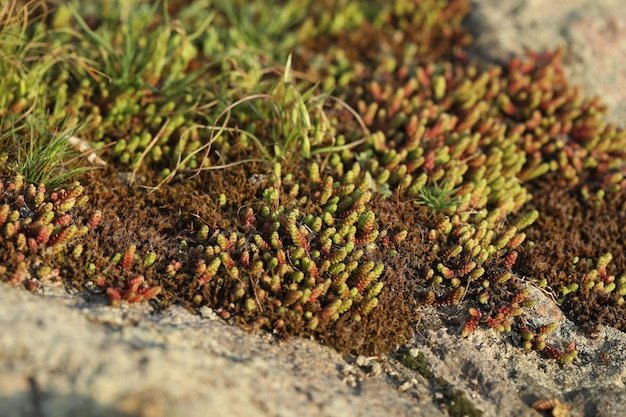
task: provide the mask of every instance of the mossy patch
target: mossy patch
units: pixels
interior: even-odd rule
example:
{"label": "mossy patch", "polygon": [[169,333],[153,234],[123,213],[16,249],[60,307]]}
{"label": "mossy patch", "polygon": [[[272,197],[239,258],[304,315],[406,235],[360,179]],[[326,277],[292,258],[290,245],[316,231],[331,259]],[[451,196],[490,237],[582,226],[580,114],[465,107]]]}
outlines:
{"label": "mossy patch", "polygon": [[466,392],[454,388],[443,378],[434,374],[428,365],[422,352],[414,351],[406,346],[402,346],[395,354],[395,357],[402,365],[411,370],[418,373],[428,380],[435,392],[434,397],[448,412],[451,416],[455,416],[459,417],[466,416],[478,417],[483,415],[483,412],[477,408],[467,397]]}
{"label": "mossy patch", "polygon": [[427,365],[423,353],[418,351],[415,356],[408,348],[404,347],[397,352],[397,358],[403,366],[411,370],[417,372],[424,377],[429,379],[433,377],[433,373]]}
{"label": "mossy patch", "polygon": [[[2,279],[35,288],[38,279],[61,279],[68,288],[115,303],[148,301],[158,309],[177,303],[194,310],[208,305],[224,318],[250,329],[264,329],[283,337],[312,336],[347,353],[383,354],[410,339],[422,306],[468,305],[460,335],[468,337],[478,325],[522,335],[523,346],[564,362],[574,361],[577,351],[573,344],[559,350],[543,340],[552,327],[527,328],[523,315],[533,304],[528,286],[544,286],[562,304],[566,313],[590,330],[603,323],[622,328],[626,281],[623,248],[626,132],[604,122],[601,101],[585,98],[567,83],[561,67],[562,51],[528,54],[502,66],[469,61],[464,49],[471,41],[461,24],[470,7],[468,1],[392,1],[377,9],[371,1],[273,2],[271,8],[247,7],[245,2],[137,2],[132,9],[123,1],[111,0],[94,9],[85,4],[62,4],[43,16],[40,2],[32,10],[13,0],[0,12],[1,44],[7,76],[0,79],[0,141],[2,184],[0,199],[0,253],[15,266],[1,270]],[[23,134],[33,116],[40,120],[37,133],[79,147],[83,160],[63,151],[56,158],[36,158],[42,176],[18,175],[24,154],[46,154]],[[55,172],[73,180],[93,160],[107,165],[56,191]]]}
{"label": "mossy patch", "polygon": [[[608,194],[600,199],[588,196],[584,187],[562,187],[558,178],[551,176],[533,186],[533,205],[543,214],[535,226],[529,229],[528,234],[536,243],[534,247],[523,253],[519,265],[519,273],[528,276],[545,278],[545,285],[554,289],[557,297],[567,315],[589,333],[594,333],[599,325],[607,325],[626,331],[626,324],[622,312],[624,303],[623,297],[626,292],[626,281],[622,273],[626,268],[624,248],[626,195],[623,190]],[[601,259],[605,259],[604,266],[600,265]]]}
{"label": "mossy patch", "polygon": [[444,395],[446,407],[450,415],[456,417],[461,417],[465,416],[472,417],[479,417],[483,415],[483,412],[476,407],[467,397],[463,391],[455,389],[445,393]]}

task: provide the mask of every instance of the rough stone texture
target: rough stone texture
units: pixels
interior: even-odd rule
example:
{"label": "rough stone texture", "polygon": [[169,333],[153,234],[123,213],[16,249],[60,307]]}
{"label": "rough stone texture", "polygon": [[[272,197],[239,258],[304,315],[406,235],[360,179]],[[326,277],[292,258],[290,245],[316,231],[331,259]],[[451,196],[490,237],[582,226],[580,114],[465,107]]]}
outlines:
{"label": "rough stone texture", "polygon": [[[441,406],[443,389],[391,358],[348,358],[312,341],[299,339],[278,343],[269,334],[251,335],[216,318],[207,308],[201,318],[178,307],[161,314],[153,314],[147,304],[111,308],[102,303],[88,303],[57,286],[45,285],[40,294],[32,294],[0,283],[0,376],[0,416],[135,416],[148,417],[221,415],[240,416],[445,416],[447,406]],[[613,329],[603,329],[595,340],[585,338],[571,322],[559,315],[551,299],[538,290],[531,295],[539,302],[528,318],[534,325],[560,319],[561,328],[551,336],[553,340],[574,341],[581,353],[573,365],[562,365],[521,349],[513,336],[503,336],[488,330],[478,330],[466,339],[459,339],[461,321],[448,318],[462,316],[462,307],[451,307],[445,312],[430,310],[425,311],[412,347],[423,355],[434,376],[464,392],[469,400],[487,416],[538,416],[530,405],[539,398],[559,398],[571,407],[571,416],[621,416],[626,405],[626,335]]]}
{"label": "rough stone texture", "polygon": [[88,304],[56,287],[46,287],[44,297],[11,288],[2,283],[0,287],[0,401],[0,416],[135,416],[150,417],[226,415],[231,416],[275,416],[400,415],[433,416],[444,415],[432,404],[420,404],[408,396],[399,395],[394,386],[385,382],[384,374],[368,376],[362,367],[350,365],[336,352],[309,340],[278,344],[266,335],[250,335],[219,320],[204,319],[179,308],[173,308],[163,314],[151,314],[148,305],[114,308],[101,304]]}
{"label": "rough stone texture", "polygon": [[[626,334],[611,328],[603,328],[595,340],[587,339],[572,322],[564,319],[560,328],[547,339],[558,345],[559,341],[575,342],[580,354],[573,364],[564,365],[541,357],[537,352],[526,352],[522,350],[517,336],[502,336],[490,330],[479,330],[465,339],[459,339],[460,325],[448,327],[436,317],[428,317],[431,329],[423,332],[415,344],[424,354],[434,373],[445,378],[457,387],[466,391],[475,404],[489,416],[539,416],[530,406],[540,398],[559,398],[570,407],[570,416],[623,416],[626,403]],[[532,296],[541,304],[552,303],[548,297],[536,293]],[[549,321],[546,316],[537,316],[533,318],[544,323]]]}
{"label": "rough stone texture", "polygon": [[[442,388],[391,358],[347,358],[312,341],[297,339],[277,344],[269,335],[251,335],[213,318],[210,309],[201,318],[176,307],[162,314],[153,314],[147,305],[110,308],[103,303],[89,303],[54,286],[45,286],[41,294],[32,294],[0,284],[0,417],[113,416],[196,416],[217,415],[240,416],[443,416],[448,414],[442,403]],[[586,339],[543,292],[537,290],[532,295],[539,303],[528,319],[535,325],[556,320],[563,324],[550,340],[574,341],[580,353],[574,364],[564,366],[520,349],[516,338],[480,329],[466,339],[458,338],[464,309],[455,306],[444,312],[425,311],[412,347],[422,353],[433,375],[460,390],[487,416],[540,416],[530,405],[539,398],[558,398],[570,406],[572,416],[624,416],[626,408],[626,334],[609,328],[601,331],[595,340]],[[626,3],[622,0],[567,0],[559,1],[527,0],[473,0],[474,10],[467,21],[477,41],[472,53],[483,58],[502,61],[527,49],[541,50],[566,45],[565,65],[572,83],[581,85],[587,94],[599,94],[610,107],[610,119],[622,125],[626,117]]]}

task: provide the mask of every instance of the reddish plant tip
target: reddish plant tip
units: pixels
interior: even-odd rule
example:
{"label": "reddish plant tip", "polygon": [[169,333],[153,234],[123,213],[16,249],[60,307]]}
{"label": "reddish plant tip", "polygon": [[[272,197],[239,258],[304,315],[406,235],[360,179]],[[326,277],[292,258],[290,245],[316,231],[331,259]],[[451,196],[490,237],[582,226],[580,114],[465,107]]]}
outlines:
{"label": "reddish plant tip", "polygon": [[509,269],[515,264],[517,260],[518,254],[516,251],[512,251],[505,257],[504,266]]}
{"label": "reddish plant tip", "polygon": [[87,224],[87,227],[91,230],[95,229],[99,224],[101,220],[102,216],[102,214],[101,210],[97,210],[92,213],[92,214]]}
{"label": "reddish plant tip", "polygon": [[470,335],[474,331],[480,320],[481,316],[481,312],[477,309],[473,308],[469,308],[467,313],[471,316],[466,320],[461,333],[461,337],[466,337]]}
{"label": "reddish plant tip", "polygon": [[130,270],[134,261],[136,249],[136,245],[133,244],[128,247],[124,253],[124,254],[120,263],[120,266],[122,270],[126,270],[126,271]]}
{"label": "reddish plant tip", "polygon": [[542,411],[551,411],[551,416],[565,417],[569,416],[569,407],[565,403],[558,399],[554,398],[544,398],[536,401],[531,405],[535,410]]}
{"label": "reddish plant tip", "polygon": [[107,294],[109,298],[109,304],[113,306],[119,305],[120,301],[125,301],[129,303],[136,303],[152,299],[162,292],[162,287],[158,286],[147,287],[143,286],[145,282],[144,277],[140,275],[126,281],[126,288],[112,287],[107,287]]}
{"label": "reddish plant tip", "polygon": [[570,350],[563,351],[549,344],[545,344],[544,348],[542,350],[547,357],[554,359],[560,362],[565,364],[570,363],[577,357],[578,351],[574,348]]}

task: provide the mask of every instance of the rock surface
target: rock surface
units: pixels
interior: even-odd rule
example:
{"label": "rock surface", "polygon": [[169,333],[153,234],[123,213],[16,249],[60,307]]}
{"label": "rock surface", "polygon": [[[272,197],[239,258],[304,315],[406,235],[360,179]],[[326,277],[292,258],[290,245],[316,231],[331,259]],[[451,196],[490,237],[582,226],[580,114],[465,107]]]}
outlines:
{"label": "rock surface", "polygon": [[89,304],[79,298],[68,295],[59,287],[46,287],[43,297],[14,289],[2,284],[0,288],[0,321],[3,331],[0,336],[0,416],[142,416],[146,417],[227,415],[232,416],[290,416],[294,415],[329,416],[369,414],[431,416],[443,415],[431,404],[420,405],[407,396],[401,396],[381,375],[369,377],[358,367],[350,367],[338,353],[311,341],[301,340],[278,345],[269,337],[250,335],[221,321],[195,316],[180,308],[172,308],[164,314],[152,315],[147,305],[112,308],[103,303]]}
{"label": "rock surface", "polygon": [[[530,404],[541,398],[560,398],[570,407],[572,416],[621,416],[626,398],[626,335],[613,329],[603,329],[594,341],[581,335],[573,324],[563,318],[561,328],[553,336],[555,340],[575,341],[580,353],[574,365],[562,365],[541,357],[535,352],[522,352],[517,341],[486,330],[478,330],[466,339],[459,339],[460,323],[453,324],[440,312],[425,311],[412,351],[421,354],[432,377],[426,378],[419,372],[408,368],[395,358],[349,358],[310,340],[299,339],[278,343],[269,335],[251,335],[218,319],[207,308],[202,318],[179,308],[173,308],[161,314],[153,314],[148,305],[124,305],[114,308],[70,295],[58,286],[46,285],[38,295],[0,284],[0,324],[4,330],[0,335],[0,416],[137,416],[146,417],[223,415],[238,416],[444,416],[454,405],[448,395],[453,391],[461,392],[473,407],[483,411],[485,416],[537,416]],[[538,323],[554,320],[542,306],[553,302],[537,290],[532,296],[538,301],[537,314],[528,318]],[[461,315],[461,307],[446,312],[445,316]]]}
{"label": "rock surface", "polygon": [[[575,342],[580,355],[572,365],[562,365],[521,349],[513,336],[502,336],[490,331],[478,330],[466,339],[459,339],[460,324],[448,318],[463,315],[461,307],[445,312],[425,311],[410,354],[425,361],[425,368],[412,371],[393,358],[349,358],[310,340],[295,339],[277,344],[270,335],[251,335],[212,317],[210,309],[201,318],[176,307],[162,314],[153,314],[148,305],[111,308],[103,303],[89,303],[52,285],[35,295],[0,284],[0,417],[107,416],[141,417],[226,415],[231,416],[426,416],[471,415],[471,408],[459,412],[462,398],[488,416],[540,416],[530,405],[541,398],[562,400],[570,409],[570,416],[623,416],[626,409],[626,334],[606,327],[593,341],[583,336],[574,324],[564,318],[550,299],[537,290],[533,296],[539,303],[531,319],[537,323],[558,320],[563,324],[552,338]],[[542,0],[473,0],[474,9],[467,22],[477,41],[471,53],[486,59],[504,60],[527,49],[539,50],[566,46],[565,64],[572,83],[582,86],[586,94],[599,94],[610,107],[609,119],[623,126],[626,119],[626,3],[621,0],[574,0],[546,2]],[[464,393],[464,397],[451,397],[450,392]],[[433,373],[428,379],[419,373]]]}

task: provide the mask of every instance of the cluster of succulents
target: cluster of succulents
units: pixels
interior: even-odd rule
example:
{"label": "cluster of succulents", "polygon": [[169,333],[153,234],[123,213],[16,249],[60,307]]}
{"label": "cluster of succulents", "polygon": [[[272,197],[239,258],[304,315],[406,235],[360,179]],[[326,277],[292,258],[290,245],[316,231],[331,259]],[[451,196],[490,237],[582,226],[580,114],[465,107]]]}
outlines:
{"label": "cluster of succulents", "polygon": [[[124,8],[120,2],[119,8],[112,7],[110,18],[95,22],[89,12],[83,17],[69,5],[61,5],[58,13],[63,19],[56,19],[54,24],[59,27],[72,26],[76,31],[59,33],[55,37],[75,46],[73,52],[82,59],[79,66],[72,62],[59,66],[51,83],[57,94],[51,100],[65,112],[85,120],[87,124],[86,135],[96,148],[112,146],[111,156],[116,162],[135,167],[142,163],[152,163],[167,167],[178,157],[185,156],[200,146],[197,132],[182,135],[183,131],[199,123],[206,123],[205,110],[214,106],[214,97],[208,86],[212,78],[205,69],[190,69],[199,52],[192,42],[198,34],[188,33],[176,22],[165,20],[157,14],[158,5],[139,4],[129,15],[123,18]],[[127,19],[119,28],[121,19]]]}
{"label": "cluster of succulents", "polygon": [[77,214],[77,208],[87,204],[88,196],[83,194],[83,187],[77,183],[65,189],[47,192],[45,185],[36,186],[26,183],[21,175],[15,175],[13,178],[0,182],[0,253],[5,262],[0,267],[0,274],[9,281],[16,284],[25,284],[33,288],[37,286],[31,279],[38,278],[48,278],[58,274],[58,269],[54,267],[54,259],[58,256],[80,257],[83,249],[80,239],[89,233],[98,224],[98,212],[94,213],[85,223],[81,212]]}
{"label": "cluster of succulents", "polygon": [[[469,8],[468,0],[429,1],[396,0],[381,7],[367,0],[273,2],[274,12],[241,1],[168,5],[140,2],[131,10],[118,0],[101,4],[105,16],[86,5],[60,5],[51,19],[34,19],[23,37],[53,45],[54,59],[11,69],[9,77],[0,77],[0,116],[0,152],[12,156],[2,142],[15,136],[5,134],[25,112],[46,110],[47,124],[81,120],[81,136],[111,162],[103,175],[52,192],[18,175],[3,183],[0,219],[2,251],[20,267],[1,274],[16,277],[35,267],[39,278],[60,264],[71,278],[71,286],[108,294],[110,303],[150,301],[162,308],[175,301],[193,308],[206,305],[242,324],[286,334],[312,334],[336,344],[328,334],[367,338],[396,326],[409,328],[420,312],[411,306],[458,306],[467,312],[460,334],[467,337],[479,326],[520,334],[522,346],[567,363],[577,356],[574,345],[560,350],[547,340],[553,325],[529,329],[523,315],[534,303],[528,287],[533,284],[552,292],[567,313],[623,328],[626,265],[617,232],[626,184],[626,131],[604,123],[599,99],[587,99],[567,84],[561,68],[562,50],[512,59],[506,67],[471,62],[463,48],[471,42],[461,23]],[[116,169],[143,175],[147,184],[160,183],[149,195],[119,185]],[[545,186],[566,190],[569,215],[559,214]],[[583,216],[581,206],[606,219],[607,230],[588,245],[596,219]],[[124,221],[131,222],[124,209],[131,202],[151,216],[133,215],[129,230],[111,237]],[[16,57],[41,55],[26,42],[9,45]],[[25,90],[31,75],[55,93]],[[115,192],[95,192],[109,180]],[[573,227],[579,231],[575,239],[564,236]],[[564,223],[568,216],[578,222],[571,227]],[[78,241],[91,231],[89,242]]]}
{"label": "cluster of succulents", "polygon": [[[195,240],[200,244],[189,248],[198,305],[204,300],[215,300],[211,305],[218,308],[223,316],[239,315],[257,326],[278,330],[286,326],[313,331],[337,320],[344,314],[357,322],[375,307],[384,284],[380,279],[384,266],[379,259],[381,250],[378,244],[385,235],[379,230],[375,213],[368,208],[371,193],[367,182],[357,182],[358,175],[352,171],[339,181],[330,175],[321,177],[318,164],[312,163],[309,172],[309,184],[305,185],[297,183],[293,174],[278,175],[270,186],[263,191],[264,202],[259,208],[242,208],[240,226],[235,230],[217,230],[209,236],[209,227],[205,225],[198,230]],[[403,234],[398,232],[392,238],[401,241]]]}
{"label": "cluster of succulents", "polygon": [[602,121],[602,106],[598,98],[583,99],[578,88],[568,87],[561,67],[562,49],[554,53],[530,54],[529,60],[513,59],[506,69],[505,75],[507,80],[499,100],[503,112],[514,120],[525,123],[525,129],[522,133],[522,149],[527,155],[528,174],[520,176],[522,180],[532,179],[542,173],[558,171],[560,177],[574,184],[580,183],[580,176],[584,173],[591,176],[607,191],[617,191],[624,188],[622,162],[625,156],[626,132]]}
{"label": "cluster of succulents", "polygon": [[[125,301],[129,303],[134,303],[149,300],[157,296],[163,289],[159,286],[147,286],[143,275],[137,273],[118,286],[111,285],[106,279],[104,274],[100,273],[94,277],[93,281],[101,288],[105,288],[111,305],[118,305],[121,300]],[[117,276],[134,270],[133,265],[138,259],[136,252],[136,245],[130,244],[123,253],[116,253],[111,260],[111,264],[117,266],[113,272]],[[155,252],[149,252],[144,258],[142,264],[144,268],[150,268],[155,262],[157,257]],[[90,263],[88,269],[88,275],[90,268],[94,272],[98,272],[94,263]],[[176,269],[172,266],[168,272],[173,275]]]}
{"label": "cluster of succulents", "polygon": [[[428,252],[418,261],[414,278],[423,304],[445,305],[457,303],[471,296],[479,306],[470,308],[471,316],[462,333],[467,336],[479,321],[501,331],[511,331],[511,318],[522,315],[523,308],[532,304],[516,280],[509,281],[514,275],[511,270],[517,258],[517,250],[525,240],[523,229],[532,224],[538,216],[538,211],[521,212],[522,207],[531,197],[517,176],[524,167],[525,155],[519,149],[516,132],[505,136],[507,125],[485,116],[483,120],[463,109],[464,100],[469,100],[468,94],[457,94],[454,87],[462,84],[453,77],[469,79],[467,72],[473,72],[477,84],[472,86],[465,82],[463,89],[492,90],[489,74],[479,75],[474,67],[429,64],[409,70],[405,67],[398,69],[388,63],[381,63],[381,74],[372,81],[348,91],[348,102],[353,104],[370,130],[374,131],[366,145],[351,155],[343,155],[346,160],[355,160],[374,178],[379,190],[395,190],[403,198],[428,207],[440,217],[430,222],[432,227],[424,233]],[[490,298],[493,292],[498,295],[498,305],[494,305]],[[468,110],[479,100],[475,96]],[[499,81],[491,76],[494,86]]]}
{"label": "cluster of succulents", "polygon": [[[591,200],[580,193],[580,188],[557,188],[560,184],[559,179],[549,175],[546,180],[536,185],[532,205],[540,209],[542,214],[537,221],[537,226],[527,229],[528,237],[538,242],[531,250],[520,252],[519,273],[534,278],[537,286],[550,289],[569,317],[590,333],[596,333],[600,324],[613,326],[619,329],[626,329],[626,324],[623,315],[625,289],[624,285],[626,266],[623,247],[625,194],[623,190],[615,192],[607,192],[602,200]],[[539,243],[542,235],[546,235],[551,238]]]}
{"label": "cluster of succulents", "polygon": [[[462,335],[468,335],[479,322],[498,330],[511,331],[511,321],[534,303],[525,296],[524,285],[517,283],[513,289],[506,286],[509,280],[522,282],[514,269],[519,249],[532,255],[534,242],[528,241],[522,229],[531,226],[541,213],[527,206],[532,197],[530,186],[552,172],[572,187],[581,184],[581,195],[600,204],[605,192],[619,192],[624,189],[624,155],[626,132],[602,122],[603,109],[598,99],[583,99],[578,89],[569,87],[561,69],[562,51],[512,59],[508,66],[480,69],[467,61],[463,54],[447,51],[450,60],[419,63],[410,48],[398,49],[389,48],[388,53],[378,53],[367,70],[351,76],[343,98],[357,110],[366,126],[373,132],[366,145],[354,152],[342,154],[344,165],[358,160],[376,181],[382,193],[395,193],[444,215],[427,234],[433,255],[424,262],[415,279],[423,289],[423,304],[454,304],[473,295]],[[361,39],[371,35],[371,29],[363,25],[352,35],[341,38],[346,50],[359,50]],[[613,287],[611,276],[592,282],[586,274],[582,279],[590,288]],[[579,284],[557,281],[546,283],[565,294],[575,291]],[[363,63],[363,55],[352,55],[346,66],[354,68]],[[547,354],[563,361],[572,361],[573,349],[566,355]],[[393,40],[383,35],[377,41],[377,45],[392,45]],[[500,305],[494,307],[489,300],[494,291]],[[531,346],[536,350],[543,350],[545,345],[538,343]],[[390,15],[405,9],[399,6]],[[403,40],[416,34],[408,32]]]}

